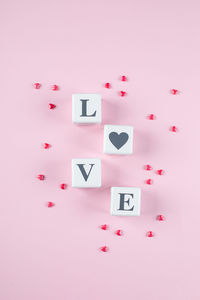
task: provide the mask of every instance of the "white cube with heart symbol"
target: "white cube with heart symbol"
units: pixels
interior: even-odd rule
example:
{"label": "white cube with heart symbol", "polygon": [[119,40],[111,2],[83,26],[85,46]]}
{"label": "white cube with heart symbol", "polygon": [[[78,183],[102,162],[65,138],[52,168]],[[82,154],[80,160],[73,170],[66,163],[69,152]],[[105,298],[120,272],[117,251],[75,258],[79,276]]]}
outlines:
{"label": "white cube with heart symbol", "polygon": [[137,187],[112,187],[111,190],[111,204],[110,211],[111,215],[118,216],[140,216],[140,205],[141,193],[141,189]]}
{"label": "white cube with heart symbol", "polygon": [[108,154],[112,154],[127,155],[132,154],[133,150],[133,127],[131,126],[111,125],[105,125],[104,128],[104,153]]}
{"label": "white cube with heart symbol", "polygon": [[101,95],[97,94],[73,94],[72,97],[72,121],[75,123],[84,125],[97,123],[101,123],[102,116],[101,115]]}
{"label": "white cube with heart symbol", "polygon": [[82,159],[81,158],[77,159],[72,159],[72,187],[83,188],[94,188],[101,187],[101,160],[97,158],[92,158],[90,159],[86,158]]}

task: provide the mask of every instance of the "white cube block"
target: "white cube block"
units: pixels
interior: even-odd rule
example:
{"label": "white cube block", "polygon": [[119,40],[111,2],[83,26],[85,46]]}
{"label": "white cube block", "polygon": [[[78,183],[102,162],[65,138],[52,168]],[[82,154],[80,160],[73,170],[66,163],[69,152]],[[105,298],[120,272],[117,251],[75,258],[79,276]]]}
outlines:
{"label": "white cube block", "polygon": [[101,160],[97,158],[93,159],[94,158],[88,159],[89,158],[85,159],[86,158],[80,159],[72,159],[72,187],[85,188],[94,188],[101,187]]}
{"label": "white cube block", "polygon": [[125,155],[132,154],[133,150],[133,127],[131,126],[111,125],[105,125],[104,128],[104,153],[111,154],[116,154]]}
{"label": "white cube block", "polygon": [[101,123],[101,118],[102,120],[101,113],[101,95],[97,94],[73,94],[72,97],[72,121],[75,123],[82,124]]}
{"label": "white cube block", "polygon": [[111,190],[111,207],[110,209],[111,215],[118,216],[139,216],[140,214],[140,205],[141,193],[141,189],[137,187],[112,187]]}

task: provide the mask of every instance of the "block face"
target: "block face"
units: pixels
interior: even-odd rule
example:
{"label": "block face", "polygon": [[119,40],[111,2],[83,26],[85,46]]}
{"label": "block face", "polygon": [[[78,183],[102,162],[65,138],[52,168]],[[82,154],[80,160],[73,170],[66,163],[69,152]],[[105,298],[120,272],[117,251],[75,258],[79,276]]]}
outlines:
{"label": "block face", "polygon": [[74,123],[81,124],[86,124],[101,123],[101,118],[102,120],[101,113],[101,95],[97,94],[73,94],[72,97],[72,120]]}
{"label": "block face", "polygon": [[125,155],[132,154],[133,150],[133,127],[131,126],[111,125],[105,125],[104,128],[104,153],[109,154],[114,154]]}
{"label": "block face", "polygon": [[111,190],[111,207],[110,209],[111,215],[118,216],[140,216],[140,211],[141,193],[141,189],[137,187],[112,187]]}
{"label": "block face", "polygon": [[72,187],[83,188],[94,188],[101,187],[101,160],[97,158],[93,159],[86,159],[82,159],[78,158],[80,159],[72,159]]}

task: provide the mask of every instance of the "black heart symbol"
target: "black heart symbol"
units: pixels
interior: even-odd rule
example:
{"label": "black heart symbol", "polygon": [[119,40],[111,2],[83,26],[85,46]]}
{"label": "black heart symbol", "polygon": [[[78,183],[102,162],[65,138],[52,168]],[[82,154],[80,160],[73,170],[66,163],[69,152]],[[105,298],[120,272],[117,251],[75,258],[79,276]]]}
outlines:
{"label": "black heart symbol", "polygon": [[127,142],[129,137],[127,133],[123,132],[119,134],[116,132],[112,132],[109,134],[109,138],[111,142],[118,150]]}

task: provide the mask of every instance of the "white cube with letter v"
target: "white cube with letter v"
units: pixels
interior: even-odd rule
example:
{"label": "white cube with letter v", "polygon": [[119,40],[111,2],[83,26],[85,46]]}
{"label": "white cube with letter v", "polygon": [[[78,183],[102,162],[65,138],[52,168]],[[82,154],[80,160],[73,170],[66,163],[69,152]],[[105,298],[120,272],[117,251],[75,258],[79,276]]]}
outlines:
{"label": "white cube with letter v", "polygon": [[84,159],[72,159],[72,187],[83,188],[96,188],[101,187],[101,160],[97,158],[93,158],[89,159],[88,158]]}
{"label": "white cube with letter v", "polygon": [[101,123],[102,118],[101,113],[101,95],[97,94],[73,94],[72,97],[72,121],[75,123],[80,124],[84,124]]}
{"label": "white cube with letter v", "polygon": [[111,215],[118,216],[140,216],[140,209],[141,193],[141,189],[137,187],[112,187],[111,190],[111,210],[110,208]]}

